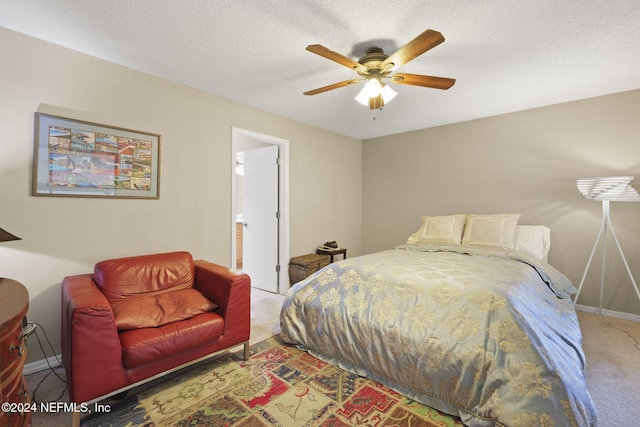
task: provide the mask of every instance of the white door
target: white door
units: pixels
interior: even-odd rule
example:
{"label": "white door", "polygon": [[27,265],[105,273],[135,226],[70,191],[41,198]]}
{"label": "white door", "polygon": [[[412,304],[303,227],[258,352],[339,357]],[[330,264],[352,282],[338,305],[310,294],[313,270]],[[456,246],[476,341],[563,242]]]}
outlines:
{"label": "white door", "polygon": [[249,150],[244,152],[244,212],[243,247],[243,269],[251,278],[252,286],[274,293],[278,292],[278,238],[279,234],[278,225],[278,145],[271,145],[267,147]]}

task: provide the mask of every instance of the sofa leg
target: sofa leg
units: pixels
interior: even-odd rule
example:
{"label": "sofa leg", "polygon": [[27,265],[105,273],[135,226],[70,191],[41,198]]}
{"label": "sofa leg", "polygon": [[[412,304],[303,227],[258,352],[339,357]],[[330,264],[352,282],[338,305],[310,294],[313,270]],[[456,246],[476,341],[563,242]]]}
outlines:
{"label": "sofa leg", "polygon": [[80,427],[80,412],[78,411],[74,411],[72,414],[72,427]]}
{"label": "sofa leg", "polygon": [[250,355],[249,347],[249,343],[248,341],[244,343],[244,360],[247,361],[249,360],[249,353]]}

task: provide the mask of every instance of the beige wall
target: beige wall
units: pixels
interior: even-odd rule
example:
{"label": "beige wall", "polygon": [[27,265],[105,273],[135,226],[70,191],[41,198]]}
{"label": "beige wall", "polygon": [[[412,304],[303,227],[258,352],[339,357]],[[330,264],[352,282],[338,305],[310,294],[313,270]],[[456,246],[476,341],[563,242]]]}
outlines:
{"label": "beige wall", "polygon": [[[175,250],[189,250],[195,256],[228,266],[231,259],[231,183],[232,171],[231,142],[232,126],[288,140],[290,144],[290,256],[308,253],[328,239],[340,241],[354,255],[361,253],[361,142],[238,104],[0,28],[0,199],[2,203],[0,226],[21,237],[21,241],[0,244],[0,276],[13,278],[25,284],[30,294],[29,318],[44,327],[55,348],[59,353],[60,319],[60,283],[64,276],[91,272],[94,262],[107,258]],[[34,111],[155,133],[162,134],[160,200],[142,200],[31,197]],[[43,358],[35,341],[30,342],[29,362]],[[348,206],[348,209],[333,209],[334,206]]]}
{"label": "beige wall", "polygon": [[[584,198],[576,189],[576,178],[587,176],[632,175],[638,177],[634,187],[640,190],[640,90],[623,93],[446,126],[363,141],[363,250],[369,252],[389,248],[404,241],[419,227],[421,215],[518,212],[522,214],[520,224],[545,224],[553,230],[550,262],[569,277],[578,286],[601,223],[601,204]],[[640,303],[614,245],[609,240],[604,309],[640,314]],[[636,281],[640,281],[640,203],[611,203],[612,223]],[[597,252],[578,303],[598,307],[601,253]]]}

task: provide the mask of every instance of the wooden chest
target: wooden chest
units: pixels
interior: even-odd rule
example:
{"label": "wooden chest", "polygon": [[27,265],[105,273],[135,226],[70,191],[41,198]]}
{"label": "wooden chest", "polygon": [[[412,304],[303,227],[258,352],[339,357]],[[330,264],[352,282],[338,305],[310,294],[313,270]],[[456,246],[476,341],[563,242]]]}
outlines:
{"label": "wooden chest", "polygon": [[313,254],[309,254],[292,258],[291,259],[289,265],[289,276],[290,284],[292,285],[304,279],[329,264],[329,255]]}

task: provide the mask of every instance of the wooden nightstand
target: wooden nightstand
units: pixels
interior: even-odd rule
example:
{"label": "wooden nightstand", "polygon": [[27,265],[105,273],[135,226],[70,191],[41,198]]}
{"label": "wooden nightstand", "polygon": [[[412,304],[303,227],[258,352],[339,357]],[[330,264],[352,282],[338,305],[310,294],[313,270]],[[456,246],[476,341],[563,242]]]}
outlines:
{"label": "wooden nightstand", "polygon": [[330,263],[334,263],[334,256],[337,255],[342,254],[344,260],[345,258],[346,260],[346,255],[347,249],[343,248],[330,249],[318,248],[316,250],[316,254],[330,255]]}
{"label": "wooden nightstand", "polygon": [[22,409],[30,404],[30,394],[23,376],[23,368],[27,353],[26,342],[22,327],[22,321],[27,312],[29,301],[28,291],[23,285],[16,281],[0,277],[0,394],[3,403],[15,404],[15,410],[0,412],[0,426],[30,426],[30,412]]}

